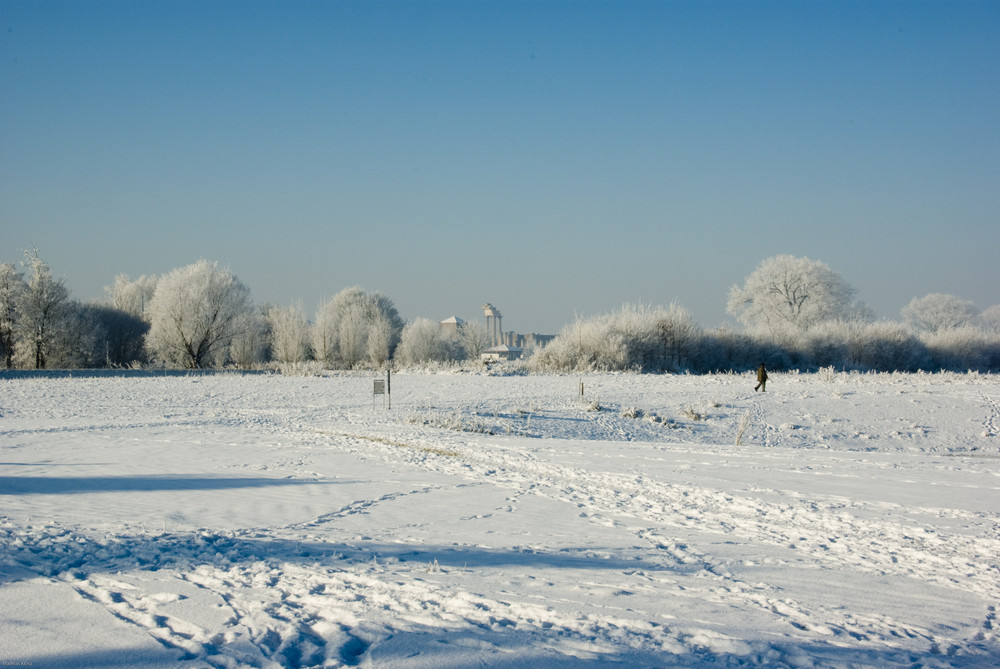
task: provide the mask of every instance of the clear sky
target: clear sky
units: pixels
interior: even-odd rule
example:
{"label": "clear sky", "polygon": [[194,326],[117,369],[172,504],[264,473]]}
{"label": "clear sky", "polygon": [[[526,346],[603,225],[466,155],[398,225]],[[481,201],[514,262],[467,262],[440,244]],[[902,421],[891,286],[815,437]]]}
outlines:
{"label": "clear sky", "polygon": [[12,2],[0,2],[0,262],[18,262],[34,246],[80,300],[101,298],[116,274],[160,274],[203,258],[231,267],[259,302],[301,303],[311,316],[320,301],[354,284],[389,295],[405,319],[481,318],[487,300],[504,312],[504,329],[553,333],[572,320],[614,310],[624,303],[682,304],[708,329],[724,323],[727,291],[770,255],[789,254],[821,260],[843,275],[877,314],[895,319],[912,297],[948,292],[986,307],[1000,302],[1000,7],[999,2]]}

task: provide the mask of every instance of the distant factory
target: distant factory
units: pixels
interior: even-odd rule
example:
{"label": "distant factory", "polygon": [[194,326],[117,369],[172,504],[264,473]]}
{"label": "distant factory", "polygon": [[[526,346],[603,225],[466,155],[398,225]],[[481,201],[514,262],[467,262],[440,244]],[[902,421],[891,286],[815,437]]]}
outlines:
{"label": "distant factory", "polygon": [[[482,306],[484,313],[488,348],[481,354],[482,359],[488,361],[511,360],[521,358],[526,350],[531,350],[542,348],[554,339],[556,335],[545,335],[533,333],[521,334],[514,331],[504,332],[502,326],[502,313],[489,302]],[[457,336],[466,323],[463,319],[454,316],[444,320],[440,324],[443,331]]]}

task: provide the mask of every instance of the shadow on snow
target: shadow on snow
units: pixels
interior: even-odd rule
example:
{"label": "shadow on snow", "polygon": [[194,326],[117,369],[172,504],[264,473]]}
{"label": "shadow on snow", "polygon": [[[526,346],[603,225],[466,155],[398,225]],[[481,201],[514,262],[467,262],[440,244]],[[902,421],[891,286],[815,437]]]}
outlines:
{"label": "shadow on snow", "polygon": [[242,477],[199,477],[178,475],[174,476],[131,476],[75,477],[13,476],[0,476],[0,495],[42,494],[46,495],[115,492],[145,492],[199,490],[219,490],[254,487],[331,484],[331,481],[295,479],[256,478]]}
{"label": "shadow on snow", "polygon": [[[341,665],[456,668],[471,664],[508,669],[535,667],[596,667],[601,666],[670,667],[798,666],[808,656],[811,666],[860,666],[905,667],[932,661],[934,666],[971,667],[999,666],[1000,657],[994,649],[984,647],[979,654],[951,656],[928,651],[855,647],[787,640],[750,642],[754,650],[740,655],[687,644],[684,652],[653,647],[637,648],[626,644],[588,643],[596,640],[563,630],[523,629],[516,624],[492,626],[472,622],[462,625],[411,625],[368,640],[345,629],[337,647],[326,648],[337,639],[323,640],[307,629],[299,630],[298,639],[268,653],[269,660],[282,667],[318,666],[338,652]],[[263,535],[270,530],[245,530],[229,533],[195,532],[92,537],[56,527],[22,529],[0,527],[0,584],[41,575],[73,581],[92,574],[173,569],[188,571],[207,564],[224,570],[262,563],[272,568],[291,563],[335,570],[371,563],[391,567],[392,561],[427,565],[433,560],[442,570],[515,565],[532,568],[643,570],[675,571],[701,567],[670,563],[655,564],[648,560],[589,556],[584,550],[534,551],[457,546],[305,541]],[[32,666],[108,667],[108,657],[96,650],[78,654],[37,656],[30,658]],[[206,648],[207,656],[194,656],[161,640],[180,666],[205,667],[214,664],[210,659],[229,656],[225,644]],[[160,478],[147,481],[145,485],[173,485],[172,481]],[[165,666],[154,653],[143,666]],[[248,480],[223,479],[221,485],[247,484]],[[267,480],[268,485],[282,482]]]}

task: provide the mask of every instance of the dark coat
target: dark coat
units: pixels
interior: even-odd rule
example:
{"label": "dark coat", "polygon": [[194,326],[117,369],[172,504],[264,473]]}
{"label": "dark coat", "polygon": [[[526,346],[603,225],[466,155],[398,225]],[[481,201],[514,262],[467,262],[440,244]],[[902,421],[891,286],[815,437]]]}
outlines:
{"label": "dark coat", "polygon": [[757,379],[759,383],[762,383],[769,379],[764,365],[762,363],[757,370]]}

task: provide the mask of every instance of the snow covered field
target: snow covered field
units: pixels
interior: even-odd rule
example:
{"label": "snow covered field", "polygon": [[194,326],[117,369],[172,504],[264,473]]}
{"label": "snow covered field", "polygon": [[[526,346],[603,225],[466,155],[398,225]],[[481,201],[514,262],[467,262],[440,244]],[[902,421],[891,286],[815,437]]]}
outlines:
{"label": "snow covered field", "polygon": [[257,374],[100,375],[83,374],[0,377],[0,664],[40,667],[238,667],[361,666],[402,668],[497,667],[698,667],[763,666],[993,667],[1000,661],[1000,378],[974,375],[773,374],[766,394],[754,393],[752,376],[495,376],[465,373],[392,375],[392,408],[372,395],[372,374],[303,377]]}

